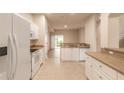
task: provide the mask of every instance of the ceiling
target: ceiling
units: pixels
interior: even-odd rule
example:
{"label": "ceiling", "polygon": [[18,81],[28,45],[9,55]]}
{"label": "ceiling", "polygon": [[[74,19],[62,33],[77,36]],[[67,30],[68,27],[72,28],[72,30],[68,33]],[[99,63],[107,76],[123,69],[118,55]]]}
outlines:
{"label": "ceiling", "polygon": [[45,15],[48,21],[48,24],[55,30],[72,29],[77,29],[83,27],[84,22],[87,17],[91,15],[91,13],[46,13],[43,15]]}

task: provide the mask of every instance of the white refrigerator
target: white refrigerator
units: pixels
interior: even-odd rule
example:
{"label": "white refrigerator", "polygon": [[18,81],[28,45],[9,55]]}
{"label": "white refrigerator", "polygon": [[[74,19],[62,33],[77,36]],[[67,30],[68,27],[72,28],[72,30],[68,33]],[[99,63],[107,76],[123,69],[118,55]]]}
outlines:
{"label": "white refrigerator", "polygon": [[4,57],[6,59],[3,61],[0,60],[0,72],[1,78],[3,74],[3,79],[14,80],[27,80],[31,78],[31,62],[30,45],[30,22],[29,22],[24,18],[17,14],[0,14],[0,47],[4,47],[7,46],[7,55],[1,56],[0,57],[0,58]]}

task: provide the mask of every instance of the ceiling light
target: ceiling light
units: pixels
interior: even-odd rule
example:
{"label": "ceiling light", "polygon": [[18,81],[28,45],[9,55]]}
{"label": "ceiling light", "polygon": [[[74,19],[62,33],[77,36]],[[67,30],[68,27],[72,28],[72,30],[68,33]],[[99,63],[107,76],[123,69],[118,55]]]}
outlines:
{"label": "ceiling light", "polygon": [[64,25],[64,28],[67,28],[67,25]]}

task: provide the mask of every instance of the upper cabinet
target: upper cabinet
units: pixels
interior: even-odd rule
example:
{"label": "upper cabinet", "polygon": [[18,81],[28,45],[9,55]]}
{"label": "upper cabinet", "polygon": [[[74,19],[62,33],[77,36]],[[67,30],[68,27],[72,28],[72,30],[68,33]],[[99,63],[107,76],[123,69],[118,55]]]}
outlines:
{"label": "upper cabinet", "polygon": [[32,23],[30,26],[30,30],[31,30],[30,34],[30,38],[31,40],[35,40],[39,39],[39,30],[38,26]]}

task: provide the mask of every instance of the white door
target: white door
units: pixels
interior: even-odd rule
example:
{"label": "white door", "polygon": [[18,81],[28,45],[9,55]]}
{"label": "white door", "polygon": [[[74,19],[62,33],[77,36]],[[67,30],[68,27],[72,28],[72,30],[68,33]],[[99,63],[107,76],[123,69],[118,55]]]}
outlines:
{"label": "white door", "polygon": [[[12,15],[10,14],[5,13],[7,14],[5,14],[1,13],[0,16],[0,47],[5,47],[6,45],[8,49],[8,37],[12,30]],[[2,56],[4,57],[0,57],[0,77],[3,77],[1,78],[0,79],[3,79],[4,76],[4,79],[7,79],[7,67],[8,69],[7,65],[8,61],[7,63],[7,56]]]}
{"label": "white door", "polygon": [[15,64],[14,64],[16,68],[13,69],[15,69],[14,74],[14,79],[30,79],[31,75],[31,61],[30,46],[30,25],[27,21],[20,17],[16,15],[13,15],[13,31],[14,37],[15,47],[17,50],[16,49],[17,54],[18,55],[14,57],[17,57],[17,60]]}

